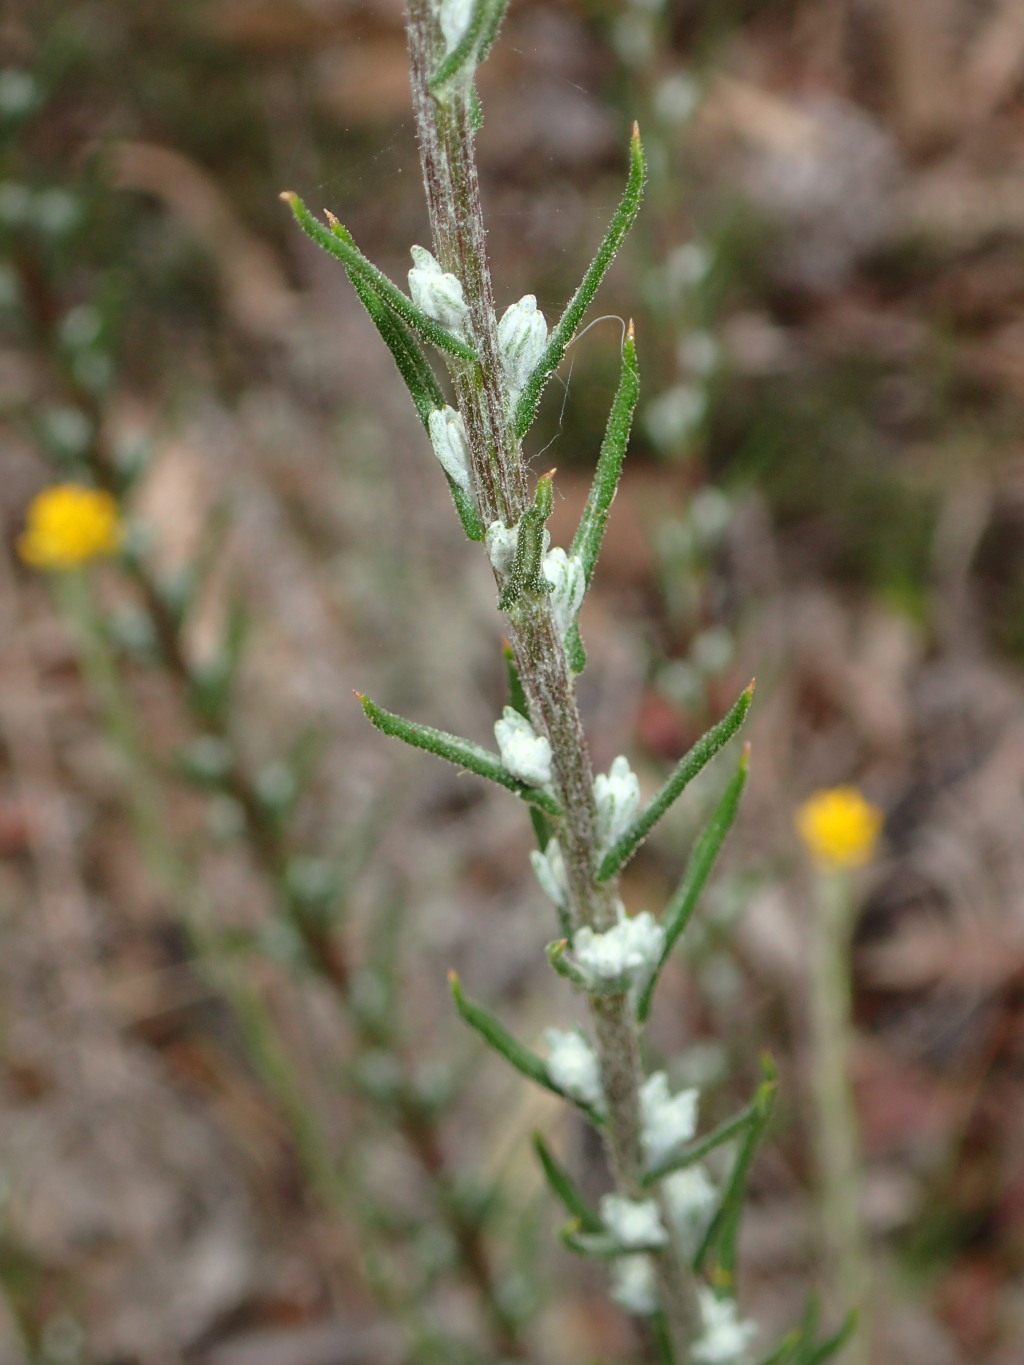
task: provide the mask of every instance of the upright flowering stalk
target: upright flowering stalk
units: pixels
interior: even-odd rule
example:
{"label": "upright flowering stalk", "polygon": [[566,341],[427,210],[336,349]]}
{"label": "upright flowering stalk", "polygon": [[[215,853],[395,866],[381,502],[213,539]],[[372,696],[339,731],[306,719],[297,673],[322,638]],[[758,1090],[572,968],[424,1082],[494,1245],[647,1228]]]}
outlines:
{"label": "upright flowering stalk", "polygon": [[872,860],[883,821],[883,813],[854,787],[844,786],[815,792],[796,812],[796,829],[813,865],[814,877],[809,973],[810,1079],[816,1113],[814,1131],[819,1182],[824,1258],[831,1290],[859,1308],[865,1321],[848,1355],[849,1365],[867,1365],[870,1358],[870,1323],[867,1312],[870,1298],[870,1268],[867,1242],[861,1211],[862,1171],[858,1115],[850,1083],[854,1036],[850,976],[850,942],[858,905],[852,874]]}
{"label": "upright flowering stalk", "polygon": [[[375,268],[332,214],[322,224],[293,193],[285,195],[302,229],[340,261],[395,359],[436,453],[467,537],[483,543],[493,570],[508,639],[509,703],[494,726],[498,752],[392,714],[364,697],[364,711],[376,727],[504,786],[529,804],[538,843],[533,862],[541,885],[554,904],[561,935],[547,948],[551,966],[588,1000],[590,1032],[548,1031],[546,1059],[523,1046],[452,977],[453,998],[462,1017],[523,1074],[579,1107],[603,1137],[614,1188],[592,1210],[541,1139],[537,1151],[552,1189],[573,1217],[562,1236],[572,1250],[611,1261],[613,1295],[628,1311],[655,1317],[665,1356],[680,1365],[736,1365],[748,1361],[753,1325],[740,1320],[735,1303],[736,1236],[746,1174],[770,1111],[774,1080],[769,1073],[750,1107],[709,1135],[697,1139],[697,1094],[671,1092],[665,1073],[645,1074],[639,1043],[661,968],[684,929],[735,814],[746,773],[746,753],[694,849],[682,882],[660,918],[626,912],[617,886],[620,870],[679,794],[739,728],[751,703],[752,684],[727,715],[693,747],[646,806],[626,758],[595,778],[576,700],[575,679],[586,664],[576,618],[593,573],[625,453],[639,387],[633,327],[625,337],[619,382],[582,521],[569,547],[552,547],[546,524],[554,504],[551,474],[532,484],[522,447],[542,397],[640,206],[646,170],[638,129],[633,131],[626,188],[610,226],[580,285],[551,330],[531,294],[497,314],[487,258],[474,151],[480,116],[473,77],[498,31],[506,0],[409,0],[408,25],[414,109],[433,240],[431,250],[413,246],[408,295]],[[809,1324],[770,1358],[798,1362],[825,1359],[833,1344],[812,1342]],[[734,1158],[721,1188],[714,1188],[699,1160],[713,1148],[728,1142]],[[444,360],[453,402],[448,402],[422,344],[431,344]]]}

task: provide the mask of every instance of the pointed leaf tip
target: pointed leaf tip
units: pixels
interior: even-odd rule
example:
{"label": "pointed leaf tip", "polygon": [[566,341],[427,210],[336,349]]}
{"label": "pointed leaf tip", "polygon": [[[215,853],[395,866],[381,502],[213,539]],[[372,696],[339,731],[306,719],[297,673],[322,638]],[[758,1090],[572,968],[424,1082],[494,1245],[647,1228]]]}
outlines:
{"label": "pointed leaf tip", "polygon": [[639,140],[640,136],[639,121],[634,121],[632,128],[632,139]]}
{"label": "pointed leaf tip", "polygon": [[279,199],[293,206],[298,201],[298,197],[296,193],[290,190],[286,190],[279,193]]}
{"label": "pointed leaf tip", "polygon": [[627,341],[635,341],[635,332],[634,321],[631,317],[628,322],[626,337]]}

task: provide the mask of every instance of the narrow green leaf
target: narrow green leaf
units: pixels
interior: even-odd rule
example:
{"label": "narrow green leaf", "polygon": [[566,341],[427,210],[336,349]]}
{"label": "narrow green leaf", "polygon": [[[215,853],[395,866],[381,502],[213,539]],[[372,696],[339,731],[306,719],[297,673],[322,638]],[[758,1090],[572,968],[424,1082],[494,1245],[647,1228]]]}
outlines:
{"label": "narrow green leaf", "polygon": [[633,414],[639,393],[639,377],[632,321],[628,330],[623,349],[620,382],[612,404],[589,496],[569,553],[579,556],[583,564],[588,586],[597,560],[611,504],[615,496],[630,435]]}
{"label": "narrow green leaf", "polygon": [[441,62],[427,87],[435,94],[441,92],[444,86],[456,78],[467,65],[477,66],[483,62],[496,37],[507,7],[508,0],[476,0],[466,31],[455,47]]}
{"label": "narrow green leaf", "polygon": [[699,773],[740,727],[751,705],[754,688],[753,680],[740,696],[728,714],[702,737],[680,761],[670,777],[629,828],[605,856],[597,873],[597,881],[606,881],[618,872],[689,783]]}
{"label": "narrow green leaf", "polygon": [[565,640],[565,646],[569,664],[572,671],[575,675],[581,674],[586,666],[586,653],[577,622],[573,623],[567,632]]}
{"label": "narrow green leaf", "polygon": [[650,1322],[651,1333],[653,1338],[659,1365],[678,1365],[664,1312],[659,1310],[651,1315]]}
{"label": "narrow green leaf", "polygon": [[534,1148],[551,1190],[574,1219],[583,1233],[596,1234],[603,1230],[600,1219],[587,1203],[568,1173],[561,1165],[550,1150],[541,1134],[535,1133],[533,1139]]}
{"label": "narrow green leaf", "polygon": [[506,670],[507,690],[507,704],[525,718],[529,720],[529,712],[526,698],[512,648],[510,643],[506,640],[503,644],[503,656]]}
{"label": "narrow green leaf", "polygon": [[430,412],[445,406],[445,397],[427,360],[416,341],[400,318],[386,305],[364,276],[346,265],[346,271],[355,291],[392,355],[412,398],[421,421],[427,427]]}
{"label": "narrow green leaf", "polygon": [[641,204],[646,174],[646,163],[638,127],[634,125],[630,151],[630,170],[626,188],[603,241],[582,281],[553,330],[544,354],[524,388],[516,409],[514,427],[517,438],[522,439],[533,423],[543,389],[560,362],[594,296],[635,218]]}
{"label": "narrow green leaf", "polygon": [[453,970],[449,975],[449,982],[454,1002],[460,1015],[467,1024],[477,1032],[518,1071],[532,1081],[555,1094],[563,1094],[551,1080],[543,1060],[522,1044],[493,1016],[481,1006],[464,995],[457,975]]}
{"label": "narrow green leaf", "polygon": [[745,1195],[747,1178],[760,1140],[771,1118],[777,1086],[777,1071],[770,1057],[762,1060],[762,1079],[753,1102],[754,1114],[741,1141],[731,1173],[719,1206],[694,1260],[695,1269],[701,1270],[711,1252],[715,1251],[716,1267],[716,1283],[730,1290],[735,1283],[736,1248]]}
{"label": "narrow green leaf", "polygon": [[502,764],[497,755],[463,738],[403,718],[382,708],[367,697],[356,693],[368,719],[379,729],[413,746],[427,750],[462,768],[495,782],[556,818],[562,814],[558,801],[542,789],[529,786],[516,779]]}
{"label": "narrow green leaf", "polygon": [[484,540],[484,529],[479,517],[478,511],[474,502],[458,484],[444,471],[455,507],[465,534],[469,540],[478,542]]}
{"label": "narrow green leaf", "polygon": [[859,1319],[858,1313],[854,1310],[849,1313],[838,1331],[821,1344],[798,1356],[795,1365],[821,1365],[835,1355],[852,1337],[857,1328]]}
{"label": "narrow green leaf", "polygon": [[756,1103],[752,1102],[738,1114],[724,1121],[708,1134],[650,1169],[644,1176],[642,1183],[645,1187],[649,1187],[672,1173],[690,1166],[703,1159],[709,1152],[739,1136],[752,1122],[757,1114]]}
{"label": "narrow green leaf", "polygon": [[749,761],[749,746],[745,746],[735,774],[728,784],[692,851],[683,879],[667,906],[662,919],[665,935],[665,945],[660,959],[637,1004],[637,1017],[641,1023],[647,1020],[661,970],[692,917],[698,900],[719,852],[734,821],[747,776]]}
{"label": "narrow green leaf", "polygon": [[758,1365],[795,1365],[795,1355],[801,1343],[802,1335],[798,1329],[794,1329],[785,1336],[767,1357],[762,1358]]}
{"label": "narrow green leaf", "polygon": [[330,227],[322,225],[308,210],[300,198],[292,192],[284,192],[281,197],[291,208],[298,224],[312,240],[341,262],[350,274],[357,276],[371,288],[382,302],[418,334],[452,356],[462,360],[477,361],[477,356],[473,349],[425,314],[385,275],[363,255],[346,229],[331,215]]}

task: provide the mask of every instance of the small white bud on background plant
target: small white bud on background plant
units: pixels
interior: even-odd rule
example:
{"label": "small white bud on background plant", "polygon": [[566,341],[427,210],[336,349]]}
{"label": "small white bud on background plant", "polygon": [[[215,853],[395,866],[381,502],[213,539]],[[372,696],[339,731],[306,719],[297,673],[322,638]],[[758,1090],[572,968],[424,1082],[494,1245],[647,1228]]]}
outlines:
{"label": "small white bud on background plant", "polygon": [[551,781],[551,745],[546,737],[537,735],[529,721],[512,707],[505,707],[502,718],[495,723],[494,730],[503,766],[517,779],[531,786],[543,787]]}
{"label": "small white bud on background plant", "polygon": [[456,335],[463,336],[468,312],[461,282],[454,274],[444,271],[431,252],[415,244],[410,250],[415,265],[408,274],[410,295],[414,304],[431,319]]}
{"label": "small white bud on background plant", "polygon": [[563,639],[575,621],[586,590],[585,572],[580,557],[568,555],[564,549],[557,547],[545,553],[541,568],[543,576],[553,586],[549,600],[559,634]]}
{"label": "small white bud on background plant", "polygon": [[626,757],[621,755],[613,761],[608,774],[599,774],[594,780],[594,794],[596,809],[596,832],[599,845],[603,852],[608,851],[627,830],[635,818],[639,808],[640,798],[639,782]]}
{"label": "small white bud on background plant", "polygon": [[589,1042],[578,1030],[566,1031],[550,1028],[544,1034],[549,1051],[546,1067],[551,1081],[569,1097],[600,1111],[605,1106],[598,1059]]}
{"label": "small white bud on background plant", "polygon": [[454,408],[446,406],[430,413],[428,420],[429,435],[437,458],[448,475],[468,496],[473,497],[473,487],[467,436],[463,418]]}
{"label": "small white bud on background plant", "polygon": [[539,362],[547,345],[548,331],[544,315],[537,309],[535,295],[527,294],[507,309],[498,323],[498,339],[502,369],[506,381],[508,397],[512,404],[516,401]]}
{"label": "small white bud on background plant", "polygon": [[643,1249],[665,1245],[668,1240],[668,1235],[661,1221],[657,1203],[653,1200],[635,1200],[614,1193],[605,1195],[600,1199],[599,1209],[601,1220],[608,1232],[625,1248]]}
{"label": "small white bud on background plant", "polygon": [[675,1153],[682,1145],[691,1140],[696,1131],[699,1093],[696,1089],[685,1089],[672,1096],[665,1071],[650,1073],[640,1088],[640,1101],[642,1126],[641,1137],[646,1159],[650,1167],[657,1165],[662,1159]]}

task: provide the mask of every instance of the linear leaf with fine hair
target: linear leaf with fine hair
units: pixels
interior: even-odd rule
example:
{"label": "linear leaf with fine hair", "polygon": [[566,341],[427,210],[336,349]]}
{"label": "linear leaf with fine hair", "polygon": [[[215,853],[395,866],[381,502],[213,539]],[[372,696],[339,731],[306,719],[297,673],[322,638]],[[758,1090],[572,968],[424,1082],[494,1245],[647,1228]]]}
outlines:
{"label": "linear leaf with fine hair", "polygon": [[581,1232],[595,1234],[602,1232],[602,1223],[595,1211],[590,1207],[568,1173],[553,1154],[541,1134],[535,1132],[533,1140],[534,1148],[550,1188],[571,1216],[577,1220]]}
{"label": "linear leaf with fine hair", "polygon": [[643,1023],[648,1017],[654,992],[661,969],[690,921],[701,893],[727,835],[735,819],[749,767],[749,745],[744,748],[736,771],[719,800],[711,817],[694,846],[683,877],[665,910],[661,920],[665,933],[665,944],[660,960],[646,985],[637,1005],[638,1020]]}
{"label": "linear leaf with fine hair", "polygon": [[609,415],[590,492],[569,553],[581,558],[588,586],[597,560],[611,505],[616,493],[632,425],[632,419],[639,392],[639,378],[633,325],[630,321],[623,347],[620,380]]}
{"label": "linear leaf with fine hair", "polygon": [[362,278],[375,292],[382,302],[423,338],[454,357],[462,360],[475,361],[479,359],[473,349],[425,314],[382,272],[359,250],[347,229],[332,216],[330,227],[324,225],[310,213],[299,196],[290,191],[282,193],[281,198],[289,204],[299,226],[318,245],[341,262],[347,270]]}
{"label": "linear leaf with fine hair", "polygon": [[598,881],[607,881],[619,871],[682,792],[741,726],[751,705],[755,684],[752,680],[725,717],[703,735],[680,761],[662,787],[603,858],[597,873]]}
{"label": "linear leaf with fine hair", "polygon": [[743,1136],[717,1211],[694,1258],[694,1267],[700,1270],[713,1250],[715,1254],[714,1280],[719,1285],[731,1289],[735,1278],[737,1240],[745,1196],[747,1179],[757,1147],[772,1115],[777,1085],[777,1071],[771,1059],[765,1056],[762,1060],[762,1079],[753,1101],[753,1116]]}
{"label": "linear leaf with fine hair", "polygon": [[519,1072],[537,1084],[564,1098],[563,1092],[551,1079],[544,1061],[536,1054],[522,1044],[492,1015],[482,1006],[464,995],[456,972],[452,971],[449,975],[449,982],[453,1000],[462,1019],[477,1032]]}
{"label": "linear leaf with fine hair", "polygon": [[583,279],[552,332],[543,356],[524,388],[517,405],[513,421],[515,436],[521,440],[533,423],[543,389],[564,355],[584,315],[632,224],[640,207],[646,175],[646,163],[638,127],[634,125],[630,149],[630,170],[626,188],[603,241]]}
{"label": "linear leaf with fine hair", "polygon": [[516,778],[502,764],[498,755],[466,739],[401,717],[384,709],[365,696],[356,694],[367,717],[376,728],[411,745],[431,752],[462,768],[495,782],[550,815],[557,817],[563,813],[556,799],[541,788],[529,786]]}

